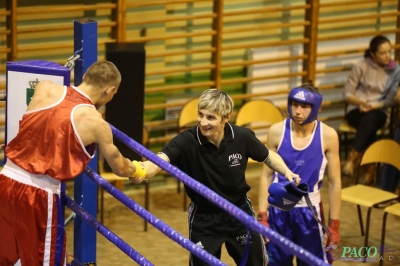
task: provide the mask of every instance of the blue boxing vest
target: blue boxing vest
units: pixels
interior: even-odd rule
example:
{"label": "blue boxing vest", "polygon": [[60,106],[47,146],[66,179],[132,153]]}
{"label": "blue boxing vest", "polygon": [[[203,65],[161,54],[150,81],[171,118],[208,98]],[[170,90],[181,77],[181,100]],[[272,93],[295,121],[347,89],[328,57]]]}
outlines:
{"label": "blue boxing vest", "polygon": [[[322,185],[322,181],[327,163],[327,160],[323,149],[322,134],[321,122],[317,120],[316,122],[316,126],[313,131],[310,143],[302,149],[297,149],[293,147],[292,141],[292,123],[291,119],[286,119],[283,124],[285,124],[280,143],[277,150],[278,154],[282,157],[289,169],[294,173],[299,175],[301,179],[301,183],[307,183],[309,187],[309,192],[315,192],[319,191]],[[283,182],[287,180],[284,176],[276,172],[273,182]]]}

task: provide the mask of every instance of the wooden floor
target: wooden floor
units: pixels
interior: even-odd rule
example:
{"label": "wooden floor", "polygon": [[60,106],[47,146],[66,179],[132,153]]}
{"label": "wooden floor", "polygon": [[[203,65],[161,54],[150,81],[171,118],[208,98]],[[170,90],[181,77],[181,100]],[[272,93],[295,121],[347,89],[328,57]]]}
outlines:
{"label": "wooden floor", "polygon": [[[151,225],[148,226],[148,232],[143,232],[143,220],[137,215],[118,202],[105,192],[104,225],[117,235],[156,266],[173,266],[188,265],[189,252]],[[187,223],[187,213],[183,209],[183,201],[182,194],[178,194],[176,190],[176,181],[172,178],[167,178],[150,186],[150,212],[184,236],[188,238]],[[364,238],[361,236],[357,216],[356,207],[343,202],[341,214],[341,242],[336,251],[341,255],[344,247],[354,248],[358,249],[363,246]],[[134,261],[100,234],[97,235],[97,266],[138,265]],[[384,265],[400,265],[400,221],[389,214],[387,221],[386,248],[392,251],[390,262],[387,254]],[[379,250],[383,212],[381,209],[373,209],[372,214],[372,219],[369,244]],[[248,195],[257,211],[257,202],[258,180],[261,171],[261,167],[252,167],[247,177],[252,189]],[[131,186],[127,187],[124,192],[135,201],[143,206],[144,202],[144,187],[140,185],[135,188]],[[68,245],[68,251],[73,253],[73,222],[67,226]],[[368,263],[336,261],[333,265],[378,265],[378,262],[368,262]],[[329,211],[326,186],[322,190],[322,198],[324,203],[325,213]],[[223,248],[222,261],[228,265],[235,265]],[[350,185],[354,181],[347,179],[342,179],[343,187]],[[365,218],[366,210],[362,210]]]}

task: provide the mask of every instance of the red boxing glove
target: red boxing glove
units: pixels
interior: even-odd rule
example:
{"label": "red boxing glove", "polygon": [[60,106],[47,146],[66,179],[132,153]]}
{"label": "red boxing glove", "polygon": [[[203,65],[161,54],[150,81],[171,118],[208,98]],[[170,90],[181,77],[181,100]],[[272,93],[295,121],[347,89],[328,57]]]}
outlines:
{"label": "red boxing glove", "polygon": [[328,245],[332,245],[334,244],[338,245],[340,241],[339,226],[340,228],[340,221],[338,220],[333,219],[329,219],[328,228],[332,235],[329,238]]}
{"label": "red boxing glove", "polygon": [[268,216],[266,212],[259,212],[257,215],[257,221],[261,223],[263,225],[269,228],[268,220]]}

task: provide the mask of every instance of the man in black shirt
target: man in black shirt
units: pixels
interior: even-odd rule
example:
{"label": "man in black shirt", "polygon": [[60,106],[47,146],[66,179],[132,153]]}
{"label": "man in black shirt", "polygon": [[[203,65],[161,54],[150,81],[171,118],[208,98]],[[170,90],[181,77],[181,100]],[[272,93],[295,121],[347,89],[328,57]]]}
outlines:
{"label": "man in black shirt", "polygon": [[[267,147],[257,139],[254,133],[249,129],[229,124],[233,107],[233,101],[225,92],[215,89],[210,89],[203,92],[199,99],[198,110],[198,125],[182,132],[171,140],[161,151],[158,156],[174,165],[194,179],[206,186],[253,217],[254,213],[251,203],[247,196],[250,186],[246,183],[245,174],[248,158],[264,163],[273,170],[283,174],[290,182],[296,178],[296,183],[300,182],[299,176],[291,172],[282,159],[277,153],[269,151]],[[222,244],[224,243],[229,254],[239,266],[248,238],[250,243],[247,265],[258,266],[263,266],[268,264],[264,243],[261,234],[252,231],[249,239],[247,235],[247,229],[245,225],[188,187],[184,187],[191,201],[189,208],[189,237],[192,242],[203,248],[215,257],[220,258]],[[161,170],[158,166],[149,161],[145,161],[144,166],[147,173],[146,178],[151,178]],[[193,266],[208,265],[191,254],[189,265]],[[139,183],[144,179],[140,177],[130,179],[135,183]]]}

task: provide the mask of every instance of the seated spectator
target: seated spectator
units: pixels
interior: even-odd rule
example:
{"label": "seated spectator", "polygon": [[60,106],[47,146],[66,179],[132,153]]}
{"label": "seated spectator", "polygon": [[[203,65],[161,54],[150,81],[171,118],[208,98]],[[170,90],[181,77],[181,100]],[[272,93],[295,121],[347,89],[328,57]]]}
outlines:
{"label": "seated spectator", "polygon": [[[344,97],[348,104],[345,116],[349,124],[357,130],[353,146],[342,169],[342,175],[352,177],[353,175],[355,166],[359,164],[359,160],[367,147],[375,141],[377,131],[385,125],[387,118],[387,109],[394,105],[394,99],[400,79],[400,67],[391,57],[392,48],[389,39],[383,36],[376,36],[370,42],[369,48],[365,52],[363,60],[354,66],[345,85]],[[363,169],[361,183],[370,183],[374,176],[375,172],[373,165],[367,165],[367,169]]]}
{"label": "seated spectator", "polygon": [[[391,165],[385,164],[384,164],[382,168],[382,170],[379,177],[377,181],[377,187],[390,192],[395,192],[399,184],[400,178],[400,171],[395,167]],[[396,120],[397,122],[397,126],[393,137],[400,145],[400,115],[399,115]],[[394,99],[394,100],[398,107],[399,109],[400,107],[400,86]]]}

